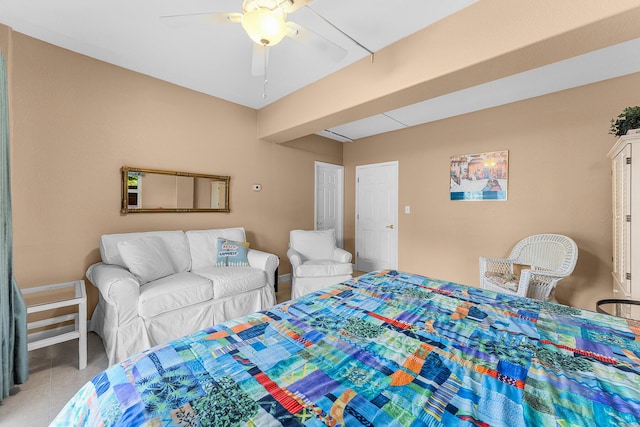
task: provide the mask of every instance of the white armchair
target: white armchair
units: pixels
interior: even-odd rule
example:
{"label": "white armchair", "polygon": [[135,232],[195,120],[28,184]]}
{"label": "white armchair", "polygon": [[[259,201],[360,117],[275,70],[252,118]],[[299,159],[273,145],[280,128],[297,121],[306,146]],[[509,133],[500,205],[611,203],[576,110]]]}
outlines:
{"label": "white armchair", "polygon": [[556,234],[540,234],[527,237],[516,244],[507,259],[480,257],[480,280],[481,288],[503,293],[547,301],[554,301],[553,292],[558,282],[572,273],[577,262],[578,250],[576,243],[569,237]]}
{"label": "white armchair", "polygon": [[352,254],[336,246],[335,230],[314,231],[294,230],[290,232],[290,241],[287,255],[292,267],[291,278],[291,297],[295,298],[331,285],[340,283],[352,278],[353,271],[351,262]]}

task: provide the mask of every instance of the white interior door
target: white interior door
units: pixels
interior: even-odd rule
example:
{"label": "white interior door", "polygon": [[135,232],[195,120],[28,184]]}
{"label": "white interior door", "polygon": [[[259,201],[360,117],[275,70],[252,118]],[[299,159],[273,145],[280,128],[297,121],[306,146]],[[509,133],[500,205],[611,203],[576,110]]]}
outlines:
{"label": "white interior door", "polygon": [[378,164],[360,166],[356,166],[356,269],[367,272],[382,269],[397,269],[398,258],[397,254],[398,250],[398,161]]}
{"label": "white interior door", "polygon": [[344,167],[339,165],[330,164],[321,162],[315,162],[315,216],[314,221],[316,230],[335,229],[337,246],[343,248],[343,231]]}

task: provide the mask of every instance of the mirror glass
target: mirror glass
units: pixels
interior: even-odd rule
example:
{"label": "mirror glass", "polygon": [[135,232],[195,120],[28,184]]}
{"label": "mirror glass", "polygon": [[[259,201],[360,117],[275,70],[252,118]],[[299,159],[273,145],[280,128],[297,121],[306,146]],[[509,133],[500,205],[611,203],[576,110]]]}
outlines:
{"label": "mirror glass", "polygon": [[182,212],[230,212],[229,203],[229,196],[230,176],[224,176],[172,171],[136,168],[124,166],[121,170],[122,190],[121,213]]}

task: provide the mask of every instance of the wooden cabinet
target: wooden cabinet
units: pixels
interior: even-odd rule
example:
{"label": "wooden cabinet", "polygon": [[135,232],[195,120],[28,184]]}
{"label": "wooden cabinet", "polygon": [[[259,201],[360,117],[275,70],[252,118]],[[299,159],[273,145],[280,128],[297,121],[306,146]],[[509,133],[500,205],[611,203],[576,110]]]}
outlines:
{"label": "wooden cabinet", "polygon": [[612,185],[613,259],[613,290],[615,298],[640,300],[640,225],[635,226],[636,222],[640,221],[640,133],[622,136],[607,155],[612,159]]}

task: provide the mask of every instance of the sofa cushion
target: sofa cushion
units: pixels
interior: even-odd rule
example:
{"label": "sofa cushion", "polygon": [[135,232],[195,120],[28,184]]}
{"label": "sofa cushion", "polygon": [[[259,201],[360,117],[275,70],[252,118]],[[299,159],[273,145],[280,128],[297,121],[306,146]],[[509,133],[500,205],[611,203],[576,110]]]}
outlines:
{"label": "sofa cushion", "polygon": [[170,257],[161,238],[157,236],[147,236],[118,242],[117,246],[121,257],[125,265],[139,280],[143,284],[164,277],[168,276],[176,272]]}
{"label": "sofa cushion", "polygon": [[246,241],[244,228],[239,227],[235,228],[216,229],[206,230],[190,230],[185,233],[190,248],[191,258],[191,270],[199,270],[206,267],[214,267],[217,262],[217,239],[219,237],[240,242]]}
{"label": "sofa cushion", "polygon": [[148,283],[140,288],[139,305],[138,307],[140,315],[145,318],[150,318],[165,312],[178,309],[210,300],[214,298],[212,285],[210,280],[202,276],[188,272],[181,272]]}
{"label": "sofa cushion", "polygon": [[230,266],[237,267],[248,267],[249,263],[247,257],[249,246],[249,242],[240,242],[218,237],[217,242],[217,256],[216,267],[226,267]]}
{"label": "sofa cushion", "polygon": [[119,265],[126,268],[125,264],[121,257],[117,246],[119,241],[124,241],[131,240],[142,237],[157,236],[161,238],[174,266],[175,271],[179,272],[183,271],[187,271],[191,269],[191,255],[189,251],[189,244],[183,231],[178,230],[172,231],[137,232],[133,233],[112,234],[102,235],[100,239],[100,249],[102,261],[107,264]]}
{"label": "sofa cushion", "polygon": [[311,260],[305,262],[297,267],[295,273],[295,277],[319,277],[326,276],[349,275],[353,273],[352,263],[337,263],[332,260]]}
{"label": "sofa cushion", "polygon": [[251,267],[208,267],[192,272],[206,278],[212,282],[213,288],[213,298],[218,299],[228,296],[235,295],[265,286],[267,282],[266,274],[262,269]]}

